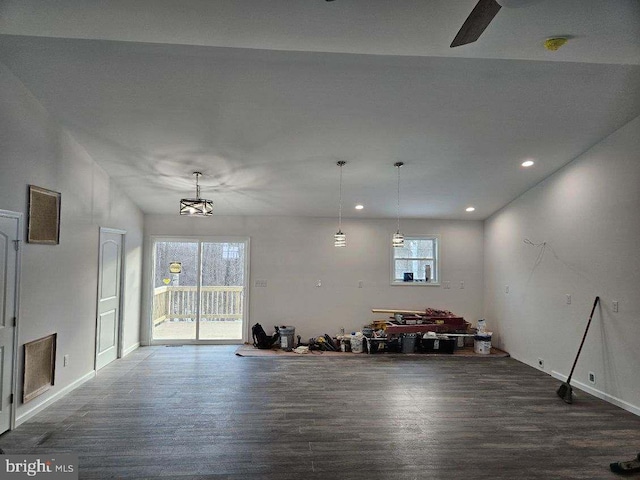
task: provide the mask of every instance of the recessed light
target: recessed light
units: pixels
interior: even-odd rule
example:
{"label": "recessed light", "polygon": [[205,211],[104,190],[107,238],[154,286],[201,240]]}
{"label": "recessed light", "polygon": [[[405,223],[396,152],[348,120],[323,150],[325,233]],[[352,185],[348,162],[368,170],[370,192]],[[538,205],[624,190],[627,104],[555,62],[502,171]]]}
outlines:
{"label": "recessed light", "polygon": [[363,205],[359,204],[355,206],[355,209],[357,210],[361,210],[365,207]]}
{"label": "recessed light", "polygon": [[471,207],[467,207],[466,210],[467,212],[471,212],[475,211],[475,207],[469,206]]}
{"label": "recessed light", "polygon": [[524,167],[529,167],[533,165],[534,165],[534,161],[530,160],[526,160],[528,161],[524,161],[521,165]]}

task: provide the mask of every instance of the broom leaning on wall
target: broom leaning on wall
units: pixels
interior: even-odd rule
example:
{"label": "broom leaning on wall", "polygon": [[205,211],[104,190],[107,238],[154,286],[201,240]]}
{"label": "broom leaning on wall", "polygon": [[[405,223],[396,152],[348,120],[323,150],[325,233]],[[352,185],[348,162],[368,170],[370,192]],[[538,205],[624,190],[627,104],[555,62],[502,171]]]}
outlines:
{"label": "broom leaning on wall", "polygon": [[599,301],[599,296],[596,296],[586,328],[579,348],[574,362],[568,378],[566,382],[561,385],[557,391],[558,396],[563,399],[566,403],[571,404],[573,400],[572,395],[572,387],[570,386],[570,382],[579,357],[587,335],[591,322],[594,312]]}

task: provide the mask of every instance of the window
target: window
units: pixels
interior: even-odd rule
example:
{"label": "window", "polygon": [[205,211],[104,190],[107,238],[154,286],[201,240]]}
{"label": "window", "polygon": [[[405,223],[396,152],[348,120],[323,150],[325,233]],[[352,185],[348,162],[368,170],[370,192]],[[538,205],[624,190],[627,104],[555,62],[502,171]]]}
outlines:
{"label": "window", "polygon": [[425,235],[421,236],[405,236],[404,247],[400,248],[391,246],[392,252],[391,283],[397,285],[428,285],[439,284],[439,258],[438,260],[439,237],[435,235]]}
{"label": "window", "polygon": [[222,243],[222,258],[227,260],[236,259],[240,258],[240,245],[232,243]]}

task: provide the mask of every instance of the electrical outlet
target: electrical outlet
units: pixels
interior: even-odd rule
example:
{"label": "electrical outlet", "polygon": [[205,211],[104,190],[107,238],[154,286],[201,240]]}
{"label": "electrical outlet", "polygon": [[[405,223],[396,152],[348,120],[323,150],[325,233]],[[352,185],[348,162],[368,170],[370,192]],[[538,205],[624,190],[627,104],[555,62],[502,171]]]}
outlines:
{"label": "electrical outlet", "polygon": [[255,287],[267,287],[267,280],[255,280],[255,284],[254,282]]}
{"label": "electrical outlet", "polygon": [[505,288],[505,294],[509,294],[510,289],[508,285],[506,285]]}
{"label": "electrical outlet", "polygon": [[566,294],[566,304],[569,305],[571,304],[571,294]]}
{"label": "electrical outlet", "polygon": [[617,313],[618,311],[618,301],[613,301],[612,304],[612,309],[614,313]]}
{"label": "electrical outlet", "polygon": [[69,354],[65,354],[63,358],[63,366],[65,367],[69,365],[69,361],[70,359]]}
{"label": "electrical outlet", "polygon": [[588,379],[590,383],[595,384],[596,382],[596,377],[594,372],[589,372],[588,375]]}
{"label": "electrical outlet", "polygon": [[444,289],[450,289],[450,281],[445,281],[444,284]]}
{"label": "electrical outlet", "polygon": [[538,358],[538,366],[540,369],[544,369],[544,360],[540,358]]}
{"label": "electrical outlet", "polygon": [[464,289],[465,287],[464,281],[460,281],[460,289]]}

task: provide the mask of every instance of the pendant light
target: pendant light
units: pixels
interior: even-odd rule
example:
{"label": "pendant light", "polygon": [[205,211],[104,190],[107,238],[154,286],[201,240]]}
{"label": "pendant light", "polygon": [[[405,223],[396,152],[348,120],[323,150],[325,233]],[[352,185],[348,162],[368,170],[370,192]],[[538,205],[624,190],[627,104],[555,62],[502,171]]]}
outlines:
{"label": "pendant light", "polygon": [[334,247],[346,247],[346,235],[342,232],[341,228],[342,214],[342,168],[346,163],[346,161],[338,161],[337,165],[340,169],[340,178],[339,201],[339,225],[338,232],[334,236]]}
{"label": "pendant light", "polygon": [[197,171],[192,173],[196,179],[196,198],[185,198],[180,200],[180,215],[197,216],[213,216],[213,204],[211,200],[201,199],[200,194],[199,177],[203,174]]}
{"label": "pendant light", "polygon": [[402,162],[396,162],[394,165],[397,169],[397,230],[392,239],[392,246],[400,248],[404,247],[404,235],[400,231],[399,227],[400,223],[400,168],[405,164]]}

